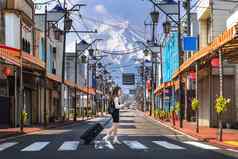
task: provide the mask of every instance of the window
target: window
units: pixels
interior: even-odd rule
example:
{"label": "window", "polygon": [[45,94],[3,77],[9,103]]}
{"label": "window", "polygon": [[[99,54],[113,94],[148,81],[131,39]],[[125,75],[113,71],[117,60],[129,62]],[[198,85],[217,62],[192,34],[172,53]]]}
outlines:
{"label": "window", "polygon": [[31,48],[30,42],[23,38],[22,39],[22,49],[25,53],[26,52],[30,54]]}
{"label": "window", "polygon": [[211,18],[210,16],[207,20],[207,42],[209,45],[212,41],[212,23]]}

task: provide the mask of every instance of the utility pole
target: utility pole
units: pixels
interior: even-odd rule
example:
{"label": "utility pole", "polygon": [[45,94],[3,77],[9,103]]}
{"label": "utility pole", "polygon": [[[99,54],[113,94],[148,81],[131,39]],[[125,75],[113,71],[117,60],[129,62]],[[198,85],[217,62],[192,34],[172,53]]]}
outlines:
{"label": "utility pole", "polygon": [[[156,79],[155,74],[156,76],[155,70],[156,72],[156,68],[153,67],[156,65],[157,65],[157,52],[153,52],[152,50],[151,63],[152,61],[151,77],[151,94],[150,111],[150,115],[152,115],[152,111],[154,111],[155,107],[155,98],[154,91]],[[154,48],[157,45],[156,38],[155,36],[158,22],[159,14],[159,13],[160,12],[156,11],[156,7],[154,4],[154,11],[150,13],[152,21],[152,44]]]}
{"label": "utility pole", "polygon": [[[87,60],[87,106],[86,106],[86,115],[88,119],[89,116],[88,116],[88,108],[89,108],[89,67],[90,67],[90,64],[89,64],[89,59]],[[89,57],[88,57],[89,58]]]}
{"label": "utility pole", "polygon": [[186,6],[187,21],[187,33],[189,37],[191,34],[191,12],[190,8],[191,4],[191,0],[186,0],[187,5]]}
{"label": "utility pole", "polygon": [[78,65],[78,55],[77,46],[77,42],[76,40],[75,47],[75,86],[76,84],[75,89],[75,98],[74,105],[75,103],[74,108],[74,121],[77,121],[77,87],[76,87],[78,82],[77,81],[78,68],[77,70],[78,66],[77,63]]}
{"label": "utility pole", "polygon": [[[185,106],[184,105],[185,109],[185,119],[189,121],[190,119],[190,115],[189,115],[190,113],[188,105],[189,105],[188,100],[188,95],[189,97],[188,90],[188,85],[189,81],[188,74],[187,72],[186,75],[187,73],[186,78],[184,90],[184,94],[185,98],[184,96],[185,104],[184,102]],[[191,36],[191,19],[190,4],[191,4],[190,1],[192,0],[187,0],[184,2],[185,4],[184,6],[186,10],[186,15],[187,21],[186,19],[187,27],[187,31],[186,29],[187,35],[187,36]],[[190,56],[190,52],[187,52],[186,57],[186,61]]]}
{"label": "utility pole", "polygon": [[[24,94],[23,78],[23,64],[22,49],[23,45],[22,47],[22,42],[20,42],[21,49],[20,56],[20,63],[21,61],[20,68],[20,88],[19,92],[20,100],[19,98],[20,110],[20,132],[23,132],[24,126],[23,112],[24,110],[24,102],[23,98],[24,98],[23,92]],[[20,16],[20,37],[22,40],[22,19]]]}
{"label": "utility pole", "polygon": [[63,33],[63,51],[62,64],[62,68],[61,77],[62,75],[61,80],[62,78],[61,84],[60,99],[61,99],[60,101],[61,105],[61,109],[63,109],[64,105],[64,88],[65,72],[65,60],[66,48],[65,44],[66,45],[66,20],[65,20],[67,16],[66,5],[66,0],[64,0],[64,6],[63,4],[64,14],[64,18]]}
{"label": "utility pole", "polygon": [[[178,45],[179,61],[179,66],[181,66],[183,61],[182,60],[182,55],[181,57],[182,49],[181,34],[181,10],[180,6],[181,2],[182,1],[178,0]],[[182,80],[182,74],[180,74],[179,77],[179,94],[180,110],[180,128],[183,128],[183,103],[182,90],[183,92],[182,83],[183,83]]]}

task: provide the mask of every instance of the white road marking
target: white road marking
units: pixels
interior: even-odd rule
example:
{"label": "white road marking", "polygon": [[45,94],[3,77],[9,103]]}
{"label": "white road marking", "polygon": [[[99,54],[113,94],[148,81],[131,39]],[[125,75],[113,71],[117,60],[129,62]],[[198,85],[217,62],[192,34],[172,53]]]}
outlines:
{"label": "white road marking", "polygon": [[106,142],[102,140],[100,141],[98,140],[93,143],[95,143],[95,147],[94,145],[95,149],[103,149],[108,148],[112,150],[114,149],[114,146],[110,143],[112,142],[107,141],[109,142]]}
{"label": "white road marking", "polygon": [[186,148],[173,144],[166,141],[151,141],[154,143],[160,146],[164,147],[168,149],[184,149]]}
{"label": "white road marking", "polygon": [[238,150],[232,149],[228,149],[230,148],[226,149],[227,150],[233,152],[238,153]]}
{"label": "white road marking", "polygon": [[206,144],[198,142],[192,141],[185,141],[187,142],[183,142],[183,143],[191,145],[197,147],[204,149],[212,150],[216,150],[220,148]]}
{"label": "white road marking", "polygon": [[77,150],[78,146],[80,142],[78,141],[68,141],[64,142],[59,148],[58,151],[72,151]]}
{"label": "white road marking", "polygon": [[139,149],[137,150],[142,149],[148,149],[148,147],[144,145],[137,141],[126,140],[122,142],[127,145],[129,148],[134,149]]}
{"label": "white road marking", "polygon": [[0,145],[0,151],[2,151],[13,146],[17,144],[17,142],[6,142],[8,143],[4,143]]}
{"label": "white road marking", "polygon": [[40,151],[50,143],[51,142],[36,142],[32,144],[21,150],[22,151]]}

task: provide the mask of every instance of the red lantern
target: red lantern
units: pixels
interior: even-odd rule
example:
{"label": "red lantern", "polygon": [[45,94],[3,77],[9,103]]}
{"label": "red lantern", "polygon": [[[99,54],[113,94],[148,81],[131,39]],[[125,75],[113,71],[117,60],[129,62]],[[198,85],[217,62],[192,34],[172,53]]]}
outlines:
{"label": "red lantern", "polygon": [[190,71],[189,74],[189,79],[192,80],[196,80],[196,72],[194,71]]}
{"label": "red lantern", "polygon": [[219,60],[219,58],[217,57],[211,59],[211,64],[213,68],[218,68],[220,63]]}
{"label": "red lantern", "polygon": [[147,80],[146,83],[146,87],[148,91],[151,89],[151,84],[150,80]]}
{"label": "red lantern", "polygon": [[7,67],[6,66],[3,70],[3,74],[7,77],[12,75],[12,71],[11,68]]}

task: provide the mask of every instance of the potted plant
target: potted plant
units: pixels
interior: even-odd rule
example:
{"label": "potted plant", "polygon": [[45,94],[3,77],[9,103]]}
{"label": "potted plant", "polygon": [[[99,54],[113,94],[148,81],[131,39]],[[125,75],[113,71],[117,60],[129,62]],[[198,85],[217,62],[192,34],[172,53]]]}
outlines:
{"label": "potted plant", "polygon": [[199,112],[200,102],[197,100],[199,99],[193,98],[192,103],[192,110],[195,111],[196,111],[196,132],[199,133]]}
{"label": "potted plant", "polygon": [[218,128],[219,126],[218,131],[218,140],[221,141],[222,141],[222,134],[223,136],[222,132],[223,131],[222,128],[223,130],[222,122],[222,113],[226,111],[230,104],[231,100],[228,98],[222,97],[224,96],[220,96],[216,98],[215,109],[218,115],[218,124],[219,122]]}
{"label": "potted plant", "polygon": [[23,125],[25,125],[28,118],[28,113],[24,111],[22,113],[22,117]]}

